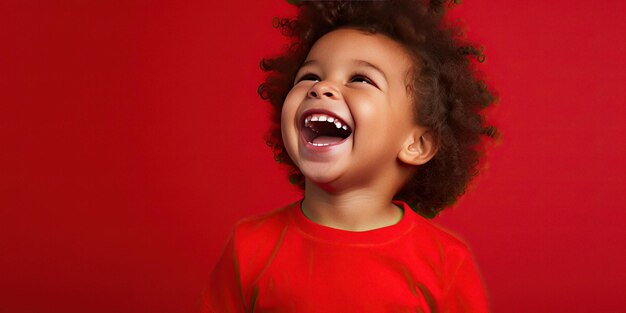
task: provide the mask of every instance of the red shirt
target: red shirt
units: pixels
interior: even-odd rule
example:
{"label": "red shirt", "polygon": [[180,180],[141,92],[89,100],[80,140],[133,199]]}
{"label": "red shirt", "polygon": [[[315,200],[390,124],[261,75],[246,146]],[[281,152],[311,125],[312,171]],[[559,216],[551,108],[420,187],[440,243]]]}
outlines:
{"label": "red shirt", "polygon": [[303,215],[299,201],[285,207],[263,215],[243,220],[236,225],[223,254],[212,274],[202,302],[202,312],[441,312],[488,312],[487,303],[481,279],[468,249],[464,243],[412,211],[405,203],[396,202],[404,211],[401,221],[394,225],[364,232],[357,232],[334,229],[314,223]]}

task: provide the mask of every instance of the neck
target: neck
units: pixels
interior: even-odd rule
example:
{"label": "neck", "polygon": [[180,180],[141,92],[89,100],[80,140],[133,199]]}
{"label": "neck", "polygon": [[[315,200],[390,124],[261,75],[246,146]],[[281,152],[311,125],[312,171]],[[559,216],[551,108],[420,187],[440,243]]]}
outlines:
{"label": "neck", "polygon": [[376,189],[366,188],[353,190],[334,192],[329,192],[323,189],[308,180],[306,183],[304,200],[302,205],[303,213],[312,221],[319,224],[334,228],[353,231],[364,231],[393,225],[400,221],[402,217],[402,210],[392,203],[393,194]]}

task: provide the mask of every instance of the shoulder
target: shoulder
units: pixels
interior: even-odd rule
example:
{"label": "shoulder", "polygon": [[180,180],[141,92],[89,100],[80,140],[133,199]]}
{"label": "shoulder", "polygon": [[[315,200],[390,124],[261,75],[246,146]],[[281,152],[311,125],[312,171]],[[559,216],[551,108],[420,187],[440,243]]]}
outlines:
{"label": "shoulder", "polygon": [[468,244],[457,234],[429,220],[421,218],[417,223],[412,235],[410,245],[413,249],[413,253],[423,260],[427,260],[427,262],[433,271],[437,273],[436,276],[440,284],[442,293],[456,293],[461,291],[452,291],[452,288],[467,288],[468,290],[474,288],[478,292],[482,290],[481,280],[471,251]]}
{"label": "shoulder", "polygon": [[468,244],[457,234],[439,225],[425,219],[428,226],[423,227],[426,231],[431,233],[430,237],[434,248],[431,252],[431,258],[429,264],[434,265],[440,288],[439,300],[441,312],[488,312],[489,310],[482,277]]}
{"label": "shoulder", "polygon": [[249,259],[255,257],[265,258],[273,252],[280,244],[290,224],[290,210],[298,203],[293,203],[286,206],[261,214],[245,218],[237,222],[233,230],[232,237],[233,245],[237,255],[243,260]]}
{"label": "shoulder", "polygon": [[282,229],[289,223],[289,211],[296,203],[292,203],[283,207],[264,213],[244,218],[240,220],[235,224],[234,231],[234,236],[239,240],[246,239],[250,239],[250,237],[262,237]]}
{"label": "shoulder", "polygon": [[243,286],[251,286],[256,279],[268,265],[272,261],[272,257],[280,247],[290,223],[290,209],[292,209],[294,204],[291,204],[284,207],[265,213],[245,218],[236,223],[231,237],[233,253],[238,268],[240,280]]}
{"label": "shoulder", "polygon": [[461,261],[471,254],[468,244],[461,238],[461,236],[446,228],[430,220],[424,218],[416,214],[416,226],[413,232],[414,239],[420,242],[420,246],[425,245],[429,246],[432,250],[442,257],[448,259],[456,259]]}

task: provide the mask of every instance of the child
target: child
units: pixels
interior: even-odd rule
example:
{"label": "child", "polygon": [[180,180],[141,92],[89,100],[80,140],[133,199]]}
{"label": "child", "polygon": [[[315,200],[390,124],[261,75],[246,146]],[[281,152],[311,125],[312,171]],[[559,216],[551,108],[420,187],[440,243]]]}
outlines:
{"label": "child", "polygon": [[263,69],[271,73],[258,92],[276,108],[275,120],[277,127],[271,132],[270,141],[277,160],[290,168],[290,179],[304,189],[304,198],[283,208],[238,223],[213,273],[202,303],[202,312],[487,312],[487,304],[480,277],[464,242],[427,222],[442,209],[455,202],[477,171],[482,135],[494,135],[494,128],[484,126],[481,110],[493,102],[493,98],[473,71],[471,56],[482,57],[476,48],[460,44],[458,29],[444,26],[442,21],[447,4],[441,1],[399,0],[395,1],[305,1],[298,3],[299,16],[292,20],[274,20],[293,43],[283,56],[262,62]]}

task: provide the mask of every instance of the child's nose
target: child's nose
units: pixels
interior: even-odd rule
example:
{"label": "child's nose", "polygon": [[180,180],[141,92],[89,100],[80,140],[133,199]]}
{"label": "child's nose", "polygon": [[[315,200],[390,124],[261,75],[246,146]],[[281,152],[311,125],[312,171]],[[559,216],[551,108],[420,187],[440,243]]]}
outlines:
{"label": "child's nose", "polygon": [[339,99],[339,92],[329,83],[325,81],[321,81],[312,86],[308,93],[309,97],[313,98],[320,99],[325,96],[326,97],[333,99]]}

